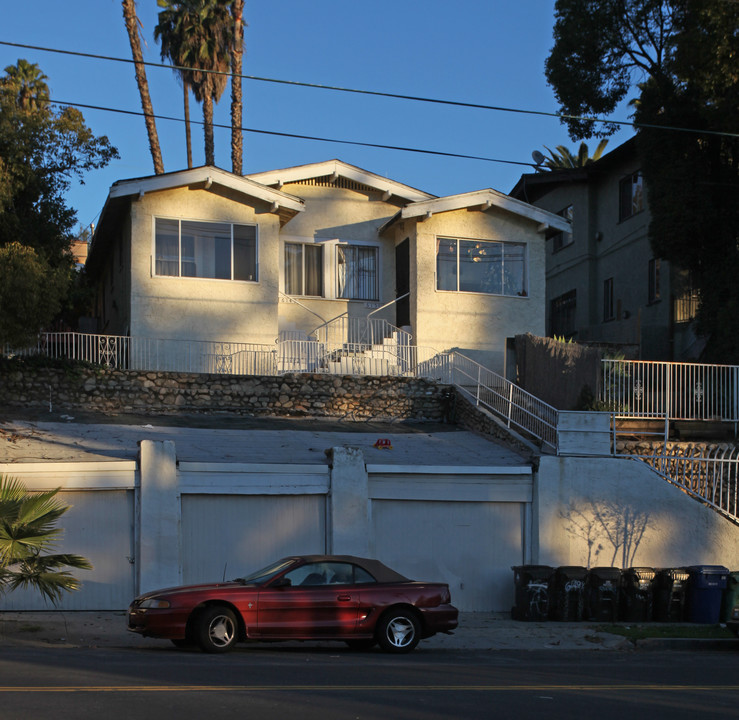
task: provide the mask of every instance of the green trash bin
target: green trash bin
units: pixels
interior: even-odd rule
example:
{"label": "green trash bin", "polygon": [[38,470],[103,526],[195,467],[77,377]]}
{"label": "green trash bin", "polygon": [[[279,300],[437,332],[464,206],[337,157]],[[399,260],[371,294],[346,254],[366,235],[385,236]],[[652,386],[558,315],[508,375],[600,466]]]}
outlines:
{"label": "green trash bin", "polygon": [[553,567],[538,565],[512,566],[514,572],[515,594],[515,603],[511,613],[513,620],[539,621],[548,619],[550,608],[549,589],[550,581],[553,571]]}
{"label": "green trash bin", "polygon": [[653,583],[656,573],[653,568],[645,567],[633,567],[623,571],[622,596],[620,620],[631,622],[647,622],[652,620],[653,614]]}
{"label": "green trash bin", "polygon": [[660,622],[685,622],[686,610],[686,596],[689,573],[685,568],[666,568],[658,570],[654,580],[653,601],[654,620]]}
{"label": "green trash bin", "polygon": [[739,606],[739,571],[728,573],[726,588],[723,593],[720,617],[720,621],[724,623],[732,619],[732,611],[735,606]]}

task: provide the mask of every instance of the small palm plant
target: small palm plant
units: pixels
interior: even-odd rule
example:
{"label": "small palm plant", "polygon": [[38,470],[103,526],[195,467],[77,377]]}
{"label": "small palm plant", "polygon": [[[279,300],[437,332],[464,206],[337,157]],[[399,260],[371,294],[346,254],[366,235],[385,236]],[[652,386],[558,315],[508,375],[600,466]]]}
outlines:
{"label": "small palm plant", "polygon": [[78,590],[81,584],[66,568],[92,569],[92,565],[86,558],[72,554],[50,554],[63,531],[55,526],[58,520],[70,507],[56,497],[59,489],[31,494],[19,480],[0,475],[0,595],[20,588],[31,587],[40,592],[45,599],[56,605],[63,593]]}

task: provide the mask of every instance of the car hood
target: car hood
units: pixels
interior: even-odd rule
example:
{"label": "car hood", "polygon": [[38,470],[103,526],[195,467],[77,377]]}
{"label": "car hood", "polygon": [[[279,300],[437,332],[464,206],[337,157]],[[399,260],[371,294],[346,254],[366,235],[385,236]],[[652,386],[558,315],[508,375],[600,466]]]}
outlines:
{"label": "car hood", "polygon": [[222,582],[198,584],[165,588],[155,590],[139,595],[135,600],[135,602],[150,598],[164,595],[183,594],[194,592],[199,592],[227,588],[245,587],[244,583],[232,581]]}

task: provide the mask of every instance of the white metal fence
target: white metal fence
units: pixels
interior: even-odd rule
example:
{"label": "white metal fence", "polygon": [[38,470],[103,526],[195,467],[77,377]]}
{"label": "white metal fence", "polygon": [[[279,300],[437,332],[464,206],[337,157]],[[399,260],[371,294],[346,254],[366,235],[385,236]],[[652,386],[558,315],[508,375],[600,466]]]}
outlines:
{"label": "white metal fence", "polygon": [[620,417],[646,418],[666,416],[668,420],[718,420],[730,422],[739,422],[739,366],[622,360],[602,360],[603,375],[600,398],[607,408],[616,411]]}
{"label": "white metal fence", "polygon": [[675,447],[655,453],[651,456],[638,457],[649,464],[664,478],[684,491],[739,524],[739,448],[726,445],[710,446]]}

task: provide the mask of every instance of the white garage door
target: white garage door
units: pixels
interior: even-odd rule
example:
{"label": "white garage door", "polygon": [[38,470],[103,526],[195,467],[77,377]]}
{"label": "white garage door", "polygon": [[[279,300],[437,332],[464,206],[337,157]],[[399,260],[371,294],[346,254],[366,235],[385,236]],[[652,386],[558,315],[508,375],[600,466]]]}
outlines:
{"label": "white garage door", "polygon": [[524,564],[524,504],[513,502],[453,502],[386,500],[373,500],[372,508],[375,556],[393,568],[413,579],[444,581],[450,585],[453,604],[463,611],[510,611],[514,599],[512,566]]}
{"label": "white garage door", "polygon": [[185,584],[235,578],[244,575],[284,556],[295,554],[320,554],[326,552],[325,496],[320,494],[298,495],[213,495],[187,494],[182,496],[183,576]]}
{"label": "white garage door", "polygon": [[[54,552],[78,554],[87,558],[93,565],[93,571],[72,570],[72,574],[83,583],[81,591],[66,593],[56,609],[63,610],[120,610],[126,608],[134,596],[134,566],[132,562],[134,556],[133,491],[121,490],[94,490],[95,491],[60,492],[57,496],[59,500],[72,506],[61,518],[57,526],[63,529],[64,533]],[[26,589],[12,592],[0,598],[0,610],[15,611],[55,609],[52,605],[46,603],[37,591]]]}

